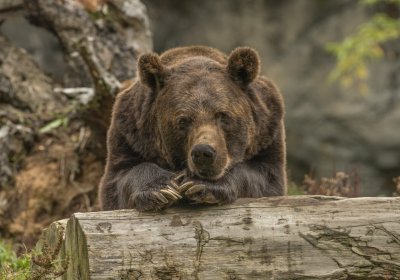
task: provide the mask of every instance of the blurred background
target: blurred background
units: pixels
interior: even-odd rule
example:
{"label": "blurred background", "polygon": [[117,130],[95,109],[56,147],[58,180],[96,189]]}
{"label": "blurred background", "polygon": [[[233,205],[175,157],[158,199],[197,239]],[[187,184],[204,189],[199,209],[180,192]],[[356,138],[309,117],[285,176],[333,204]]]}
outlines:
{"label": "blurred background", "polygon": [[[340,170],[358,174],[360,182],[359,194],[365,196],[388,195],[393,192],[393,178],[400,175],[400,40],[394,40],[385,44],[371,46],[371,41],[391,31],[381,26],[371,27],[367,36],[354,43],[354,54],[341,63],[353,64],[354,69],[339,69],[340,75],[335,79],[329,79],[338,62],[329,47],[331,42],[340,42],[353,35],[373,20],[376,14],[383,13],[389,17],[397,20],[397,35],[400,27],[399,22],[400,6],[394,1],[329,1],[324,0],[284,1],[184,1],[149,0],[144,2],[148,8],[152,26],[155,50],[159,52],[175,46],[198,44],[210,45],[227,52],[241,45],[252,46],[261,53],[263,73],[274,80],[280,86],[286,102],[286,119],[288,154],[288,167],[293,181],[300,183],[307,173],[330,177]],[[385,49],[381,59],[364,68],[353,57],[372,47]],[[343,46],[341,52],[346,52],[347,46]],[[367,55],[364,62],[368,62],[371,58]],[[346,78],[355,81],[346,83]]]}
{"label": "blurred background", "polygon": [[400,73],[400,0],[229,0],[211,1],[116,0],[16,1],[0,0],[0,238],[17,240],[31,246],[44,226],[57,219],[64,218],[77,211],[97,210],[97,187],[104,165],[104,140],[111,104],[116,93],[134,78],[136,69],[135,60],[141,53],[152,51],[160,52],[178,46],[201,44],[215,47],[227,53],[239,46],[251,46],[259,51],[262,61],[262,73],[277,82],[285,98],[289,181],[291,194],[319,194],[353,196],[391,196],[400,193]]}

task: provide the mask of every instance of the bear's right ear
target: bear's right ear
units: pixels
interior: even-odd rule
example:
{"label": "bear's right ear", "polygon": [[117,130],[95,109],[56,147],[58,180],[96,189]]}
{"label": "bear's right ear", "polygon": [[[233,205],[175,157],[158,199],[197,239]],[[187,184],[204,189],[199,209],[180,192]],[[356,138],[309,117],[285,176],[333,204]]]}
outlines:
{"label": "bear's right ear", "polygon": [[138,62],[138,74],[141,82],[151,88],[152,90],[157,91],[161,89],[163,85],[165,70],[161,63],[160,59],[158,55],[154,53],[150,53],[148,54],[144,54],[139,57]]}
{"label": "bear's right ear", "polygon": [[242,86],[246,86],[254,80],[258,76],[260,69],[260,61],[258,53],[254,49],[247,47],[239,47],[232,51],[228,58],[228,62],[227,69],[230,76],[237,83]]}

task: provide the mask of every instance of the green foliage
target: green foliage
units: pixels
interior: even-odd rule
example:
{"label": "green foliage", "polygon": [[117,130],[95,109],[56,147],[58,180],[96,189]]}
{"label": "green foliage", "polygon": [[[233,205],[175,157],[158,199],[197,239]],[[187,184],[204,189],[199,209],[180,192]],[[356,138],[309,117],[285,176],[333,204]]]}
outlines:
{"label": "green foliage", "polygon": [[[330,43],[326,45],[327,50],[333,54],[337,60],[336,66],[331,73],[329,79],[333,81],[339,80],[342,86],[347,87],[355,85],[362,94],[367,91],[365,80],[368,78],[368,69],[367,64],[373,60],[381,58],[384,54],[381,44],[395,39],[400,38],[400,20],[391,18],[384,14],[376,14],[371,20],[361,25],[356,34],[350,36],[340,43]],[[362,0],[363,4],[370,5],[383,2],[389,3],[400,4],[400,0]]]}
{"label": "green foliage", "polygon": [[68,258],[61,260],[58,258],[62,246],[63,236],[63,231],[60,231],[55,245],[52,250],[47,243],[48,242],[43,241],[41,248],[36,251],[34,250],[29,253],[24,254],[19,257],[17,257],[10,245],[0,240],[0,280],[45,280],[54,279],[63,275],[67,269],[69,263]]}
{"label": "green foliage", "polygon": [[66,117],[61,117],[63,118],[58,118],[50,122],[41,128],[39,130],[39,134],[41,134],[49,132],[52,130],[61,126],[65,126],[64,127],[68,125],[68,118]]}
{"label": "green foliage", "polygon": [[290,182],[289,184],[288,182],[288,195],[303,195],[307,194],[303,188],[295,183],[294,182]]}
{"label": "green foliage", "polygon": [[0,240],[0,280],[6,280],[10,279],[21,280],[29,279],[31,272],[31,258],[29,254],[25,254],[19,257],[17,257],[15,253],[12,249],[10,245]]}
{"label": "green foliage", "polygon": [[360,0],[361,3],[365,5],[373,5],[381,3],[395,4],[399,4],[400,6],[400,0]]}

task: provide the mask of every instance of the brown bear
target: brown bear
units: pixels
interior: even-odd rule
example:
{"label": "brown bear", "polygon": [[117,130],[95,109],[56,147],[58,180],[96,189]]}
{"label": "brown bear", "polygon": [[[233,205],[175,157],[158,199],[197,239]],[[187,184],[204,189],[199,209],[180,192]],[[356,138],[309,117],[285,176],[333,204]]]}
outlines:
{"label": "brown bear", "polygon": [[138,60],[138,79],[132,85],[117,96],[113,111],[107,142],[108,153],[105,172],[100,184],[100,203],[103,210],[135,208],[141,211],[162,209],[180,200],[196,203],[231,203],[239,197],[256,197],[286,195],[284,111],[282,95],[273,82],[259,74],[260,64],[259,57],[256,51],[247,47],[238,47],[228,56],[213,48],[201,46],[193,46],[172,49],[160,55],[154,53],[142,55]]}

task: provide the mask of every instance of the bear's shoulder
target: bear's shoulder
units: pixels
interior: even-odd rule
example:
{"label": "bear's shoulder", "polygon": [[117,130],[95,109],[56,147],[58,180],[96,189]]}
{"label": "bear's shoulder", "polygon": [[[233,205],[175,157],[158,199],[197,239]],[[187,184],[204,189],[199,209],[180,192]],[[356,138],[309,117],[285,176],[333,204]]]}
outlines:
{"label": "bear's shoulder", "polygon": [[175,64],[179,64],[180,62],[185,60],[189,58],[199,57],[203,57],[211,59],[221,64],[227,64],[227,58],[225,54],[218,50],[214,48],[205,46],[188,46],[186,47],[180,47],[171,49],[161,54],[160,57],[161,63],[166,66],[170,66]]}

